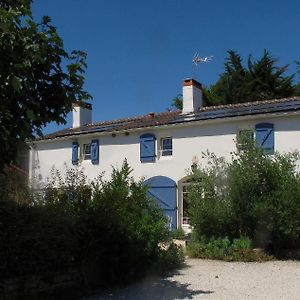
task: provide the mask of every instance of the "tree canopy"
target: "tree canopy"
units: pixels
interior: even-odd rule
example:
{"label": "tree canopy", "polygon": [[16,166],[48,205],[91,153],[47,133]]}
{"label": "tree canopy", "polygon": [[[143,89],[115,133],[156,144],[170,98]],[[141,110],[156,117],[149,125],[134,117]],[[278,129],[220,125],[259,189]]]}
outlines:
{"label": "tree canopy", "polygon": [[26,140],[42,134],[42,129],[47,123],[54,121],[58,124],[64,124],[67,113],[71,111],[73,102],[83,102],[92,97],[83,89],[84,81],[84,75],[86,68],[86,54],[81,51],[73,51],[69,54],[64,48],[63,43],[49,17],[44,16],[40,22],[34,22],[31,10],[31,0],[0,0],[0,124],[0,138],[1,142],[0,155],[0,171],[4,165],[13,161],[16,156],[17,145]]}
{"label": "tree canopy", "polygon": [[[237,103],[288,97],[299,93],[299,86],[297,85],[293,86],[293,81],[294,75],[288,76],[284,74],[286,73],[288,66],[277,66],[278,60],[271,55],[270,52],[265,50],[261,58],[255,61],[250,54],[246,66],[245,66],[241,57],[236,51],[230,50],[224,64],[224,71],[219,77],[218,81],[214,84],[207,88],[203,87],[203,98],[205,105],[213,105]],[[172,106],[181,109],[182,103],[173,100]]]}
{"label": "tree canopy", "polygon": [[228,52],[228,57],[225,62],[225,72],[221,74],[219,80],[206,91],[206,95],[208,104],[221,104],[245,102],[288,97],[293,95],[294,91],[293,82],[292,83],[294,75],[288,76],[284,76],[288,66],[277,66],[278,60],[272,56],[269,52],[265,50],[262,57],[255,61],[250,54],[248,58],[247,66],[244,66],[241,56],[234,51],[230,50]]}

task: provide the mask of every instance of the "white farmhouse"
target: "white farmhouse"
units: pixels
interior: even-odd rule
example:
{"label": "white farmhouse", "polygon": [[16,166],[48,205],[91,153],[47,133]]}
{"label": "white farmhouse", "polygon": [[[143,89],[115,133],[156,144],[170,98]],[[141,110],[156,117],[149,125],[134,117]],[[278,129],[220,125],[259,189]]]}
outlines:
{"label": "white farmhouse", "polygon": [[30,154],[30,178],[45,181],[53,166],[64,174],[65,166],[83,168],[87,176],[92,179],[104,171],[106,176],[110,177],[112,166],[120,167],[126,158],[133,171],[133,176],[138,179],[144,176],[149,187],[149,192],[160,204],[169,218],[172,228],[187,227],[188,217],[185,213],[186,209],[185,196],[187,182],[187,171],[193,163],[201,163],[201,154],[207,150],[230,160],[232,152],[236,151],[236,139],[239,134],[249,134],[253,135],[258,145],[263,148],[266,153],[271,154],[275,151],[288,152],[300,149],[300,97],[209,107],[203,107],[201,84],[192,79],[185,79],[183,83],[183,110],[159,113],[152,113],[134,118],[122,119],[98,123],[91,121],[92,106],[87,104],[85,108],[74,105],[73,110],[73,127],[56,132],[32,143]]}

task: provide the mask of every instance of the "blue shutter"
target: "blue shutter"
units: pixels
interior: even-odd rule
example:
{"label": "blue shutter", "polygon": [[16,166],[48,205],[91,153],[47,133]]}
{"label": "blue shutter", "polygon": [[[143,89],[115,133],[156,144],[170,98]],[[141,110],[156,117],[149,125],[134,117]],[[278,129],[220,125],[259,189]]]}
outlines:
{"label": "blue shutter", "polygon": [[92,164],[98,164],[99,162],[99,141],[97,140],[92,140],[91,145],[91,160]]}
{"label": "blue shutter", "polygon": [[73,142],[72,145],[72,163],[73,165],[77,165],[78,163],[78,144],[77,142]]}
{"label": "blue shutter", "polygon": [[256,125],[256,142],[257,146],[261,148],[265,154],[274,154],[274,129],[273,124],[267,123],[261,123]]}
{"label": "blue shutter", "polygon": [[150,134],[145,134],[141,136],[140,137],[140,161],[143,162],[151,162],[155,161],[155,140],[156,140],[154,135]]}

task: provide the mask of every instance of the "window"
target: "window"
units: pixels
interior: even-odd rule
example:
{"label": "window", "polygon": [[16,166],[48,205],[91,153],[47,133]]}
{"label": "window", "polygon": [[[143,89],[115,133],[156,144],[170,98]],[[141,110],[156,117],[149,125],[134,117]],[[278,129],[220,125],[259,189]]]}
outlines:
{"label": "window", "polygon": [[170,137],[166,137],[161,139],[161,156],[168,156],[172,155],[172,138]]}
{"label": "window", "polygon": [[237,135],[237,145],[238,151],[241,151],[246,150],[247,146],[253,144],[254,140],[254,134],[253,130],[245,129],[247,130],[239,130],[238,134]]}
{"label": "window", "polygon": [[83,144],[82,148],[82,152],[81,155],[83,160],[90,160],[91,158],[91,145],[90,143],[88,144]]}
{"label": "window", "polygon": [[255,130],[255,137],[257,146],[261,148],[265,154],[274,154],[274,128],[273,124],[269,123],[261,123],[256,125]]}
{"label": "window", "polygon": [[190,221],[189,214],[188,212],[189,210],[188,191],[188,186],[191,184],[187,182],[182,184],[182,225],[189,225]]}

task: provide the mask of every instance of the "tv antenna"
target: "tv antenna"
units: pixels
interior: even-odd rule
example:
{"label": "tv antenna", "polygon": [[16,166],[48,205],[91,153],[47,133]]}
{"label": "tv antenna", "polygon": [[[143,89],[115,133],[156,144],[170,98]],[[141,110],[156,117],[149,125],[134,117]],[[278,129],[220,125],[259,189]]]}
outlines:
{"label": "tv antenna", "polygon": [[193,77],[196,77],[196,71],[199,65],[199,64],[203,63],[207,63],[211,62],[211,61],[213,57],[212,55],[210,56],[200,57],[199,53],[197,51],[194,55],[192,60],[193,64]]}
{"label": "tv antenna", "polygon": [[201,57],[200,56],[198,52],[197,51],[193,57],[192,61],[196,67],[201,63],[207,63],[211,61],[213,57],[211,54],[211,56]]}

